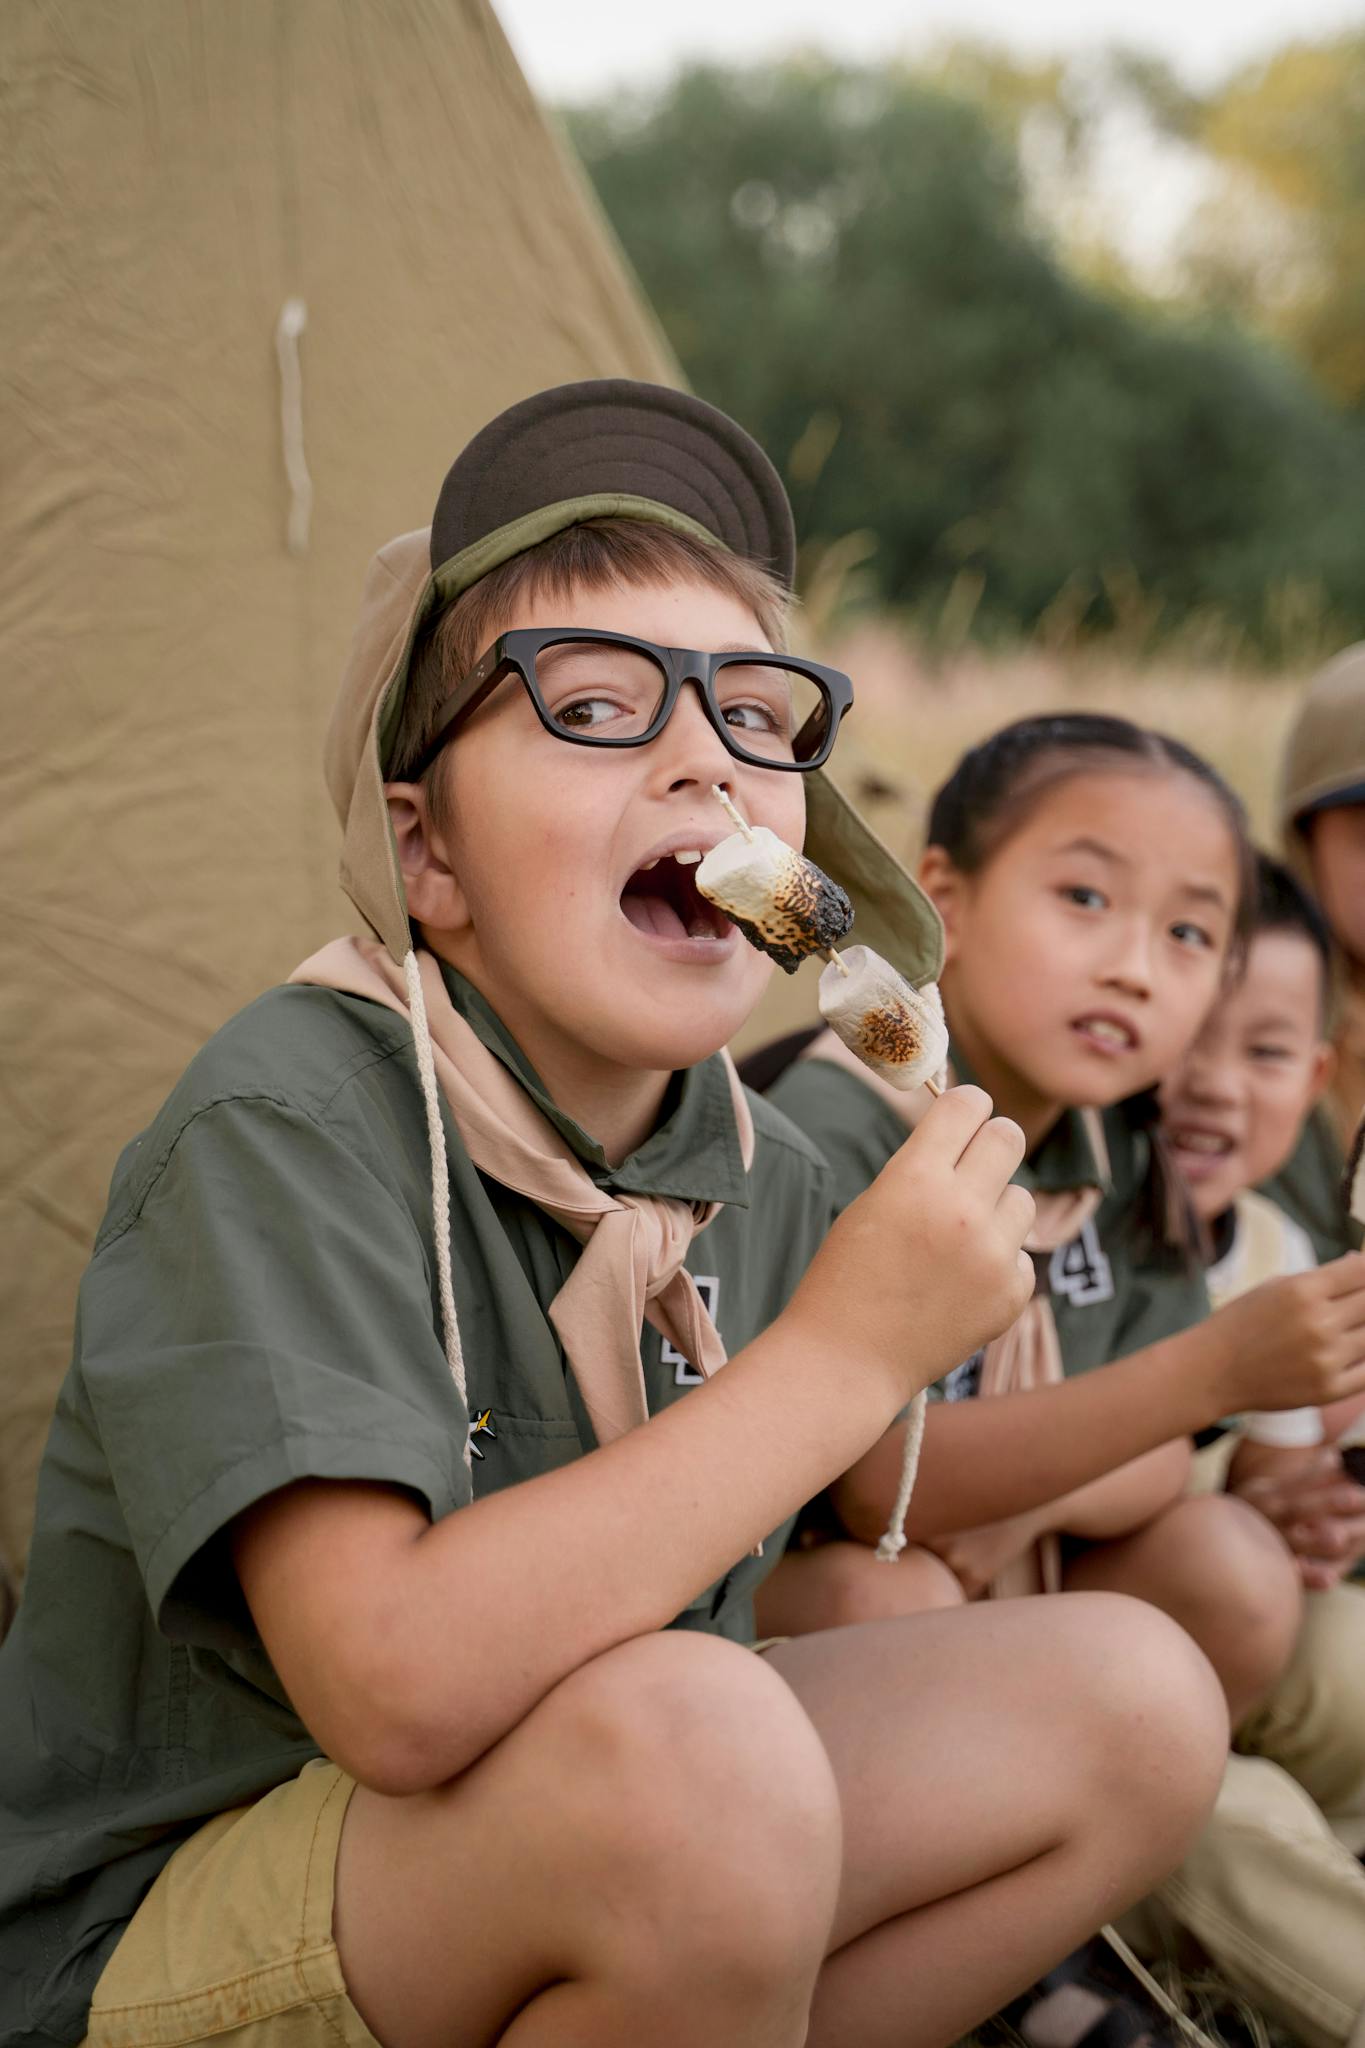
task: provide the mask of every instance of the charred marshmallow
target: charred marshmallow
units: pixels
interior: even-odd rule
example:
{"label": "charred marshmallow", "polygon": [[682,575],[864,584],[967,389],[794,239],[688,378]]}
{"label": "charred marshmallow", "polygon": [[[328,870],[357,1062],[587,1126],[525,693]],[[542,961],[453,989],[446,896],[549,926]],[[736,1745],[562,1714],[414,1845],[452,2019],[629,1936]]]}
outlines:
{"label": "charred marshmallow", "polygon": [[818,992],[820,1013],[837,1036],[878,1076],[900,1090],[911,1092],[935,1077],[947,1062],[949,1039],[937,985],[931,981],[918,991],[878,954],[863,945],[852,945],[840,955],[843,971],[833,962],[821,975]]}
{"label": "charred marshmallow", "polygon": [[804,858],[766,827],[756,826],[747,834],[737,831],[709,851],[695,871],[698,892],[720,907],[750,943],[790,973],[809,955],[830,949],[848,932],[854,916],[848,896],[818,866]]}

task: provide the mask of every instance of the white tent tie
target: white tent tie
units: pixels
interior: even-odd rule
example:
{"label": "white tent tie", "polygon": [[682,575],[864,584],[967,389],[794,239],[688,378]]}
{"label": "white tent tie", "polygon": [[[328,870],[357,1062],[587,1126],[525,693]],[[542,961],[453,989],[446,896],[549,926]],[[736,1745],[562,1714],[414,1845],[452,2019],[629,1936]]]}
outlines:
{"label": "white tent tie", "polygon": [[291,496],[286,533],[288,550],[297,556],[307,552],[313,500],[313,487],[304,450],[302,403],[302,378],[299,339],[307,327],[307,309],[304,299],[292,296],[283,303],[276,325],[275,338],[281,381],[281,426],[283,459]]}

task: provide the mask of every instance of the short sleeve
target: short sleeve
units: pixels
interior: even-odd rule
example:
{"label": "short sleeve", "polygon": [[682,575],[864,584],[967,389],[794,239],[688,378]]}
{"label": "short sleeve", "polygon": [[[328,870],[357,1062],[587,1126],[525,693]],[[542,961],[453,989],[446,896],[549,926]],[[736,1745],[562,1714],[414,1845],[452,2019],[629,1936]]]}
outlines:
{"label": "short sleeve", "polygon": [[99,1246],[82,1288],[77,1363],[153,1611],[167,1635],[220,1647],[241,1619],[241,1599],[218,1539],[234,1517],[268,1494],[300,1478],[374,1481],[405,1487],[438,1519],[470,1497],[462,1450],[468,1419],[447,1365],[435,1318],[427,1247],[419,1220],[381,1168],[322,1120],[273,1100],[232,1098],[202,1110],[185,1125],[133,1213]]}

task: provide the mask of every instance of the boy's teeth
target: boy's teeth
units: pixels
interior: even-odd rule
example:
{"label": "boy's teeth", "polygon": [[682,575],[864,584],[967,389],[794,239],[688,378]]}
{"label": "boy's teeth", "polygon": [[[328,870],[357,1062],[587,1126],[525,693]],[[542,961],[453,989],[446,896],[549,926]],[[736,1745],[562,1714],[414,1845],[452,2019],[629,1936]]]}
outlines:
{"label": "boy's teeth", "polygon": [[643,864],[640,871],[647,872],[658,866],[660,857],[656,857],[655,859]]}
{"label": "boy's teeth", "polygon": [[703,857],[700,850],[677,851],[673,856],[676,862],[687,865],[699,864]]}
{"label": "boy's teeth", "polygon": [[1103,1019],[1090,1019],[1085,1022],[1085,1027],[1091,1035],[1116,1045],[1125,1045],[1129,1043],[1129,1034],[1121,1027]]}

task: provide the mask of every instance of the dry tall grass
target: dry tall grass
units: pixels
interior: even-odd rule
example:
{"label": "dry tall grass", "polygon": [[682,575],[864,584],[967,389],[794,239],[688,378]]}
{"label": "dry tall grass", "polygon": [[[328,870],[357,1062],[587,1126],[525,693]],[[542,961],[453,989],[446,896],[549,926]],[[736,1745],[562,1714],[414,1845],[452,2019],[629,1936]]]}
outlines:
{"label": "dry tall grass", "polygon": [[[931,664],[904,635],[885,622],[868,622],[828,641],[824,655],[853,676],[857,700],[839,740],[834,776],[897,855],[912,862],[919,850],[929,799],[964,751],[1007,721],[1051,708],[1109,711],[1170,732],[1209,758],[1243,796],[1258,836],[1271,845],[1276,837],[1274,785],[1283,744],[1308,672],[1276,676],[1155,659],[1141,663],[1103,648],[1061,654],[1028,648],[1003,657],[971,648]],[[740,1052],[814,1019],[816,969],[808,967],[792,978],[776,973],[766,999],[737,1043]]]}

